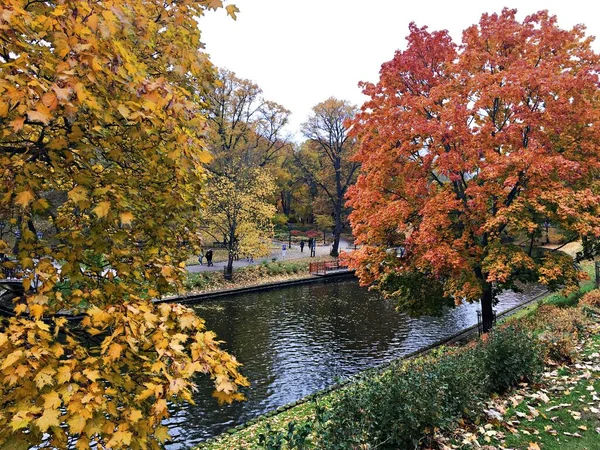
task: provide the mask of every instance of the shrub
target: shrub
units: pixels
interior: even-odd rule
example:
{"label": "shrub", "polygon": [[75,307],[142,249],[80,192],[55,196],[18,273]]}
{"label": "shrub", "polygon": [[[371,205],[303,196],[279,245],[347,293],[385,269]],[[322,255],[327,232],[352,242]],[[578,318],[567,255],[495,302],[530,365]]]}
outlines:
{"label": "shrub", "polygon": [[323,448],[343,448],[366,445],[384,445],[396,448],[413,448],[421,442],[429,437],[435,428],[449,425],[466,410],[471,409],[480,397],[484,379],[481,375],[473,351],[464,351],[444,355],[437,359],[410,362],[400,367],[391,369],[377,376],[367,378],[342,391],[339,397],[334,401],[328,414],[321,437]]}
{"label": "shrub", "polygon": [[596,308],[600,308],[600,289],[596,289],[591,291],[590,291],[583,295],[579,302],[579,305],[592,307]]}
{"label": "shrub", "polygon": [[523,380],[533,381],[543,368],[543,351],[538,342],[530,332],[516,324],[512,323],[495,329],[487,338],[481,340],[478,348],[483,369],[487,379],[487,393],[501,393]]}
{"label": "shrub", "polygon": [[573,361],[576,354],[576,340],[574,335],[562,332],[548,331],[543,333],[538,337],[544,350],[545,358],[554,362],[564,362],[568,363]]}
{"label": "shrub", "polygon": [[561,308],[550,305],[544,305],[538,309],[535,315],[533,324],[536,329],[543,331],[549,331],[572,334],[576,335],[580,332],[584,330],[587,319],[581,308]]}

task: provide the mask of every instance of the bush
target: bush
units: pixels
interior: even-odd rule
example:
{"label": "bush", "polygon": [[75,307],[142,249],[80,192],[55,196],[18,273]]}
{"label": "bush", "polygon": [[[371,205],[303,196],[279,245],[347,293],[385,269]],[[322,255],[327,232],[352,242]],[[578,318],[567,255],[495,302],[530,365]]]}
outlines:
{"label": "bush", "polygon": [[545,305],[537,309],[534,319],[534,325],[536,329],[547,331],[551,331],[572,334],[576,334],[584,330],[587,319],[581,308],[561,308],[550,305]]}
{"label": "bush", "polygon": [[543,348],[545,358],[553,362],[561,363],[564,362],[572,362],[577,353],[576,348],[577,337],[579,333],[583,331],[588,320],[586,313],[583,308],[562,308],[551,305],[544,305],[537,310],[535,315],[530,322],[530,326],[539,332],[538,338]]}
{"label": "bush", "polygon": [[533,334],[514,323],[499,327],[482,340],[477,348],[480,353],[480,358],[487,381],[487,393],[502,393],[524,380],[533,381],[543,368],[543,351]]}
{"label": "bush", "polygon": [[573,361],[577,353],[576,350],[576,338],[572,335],[567,333],[552,331],[548,331],[541,334],[539,338],[544,350],[546,359],[555,362],[563,363],[561,362],[569,363]]}
{"label": "bush", "polygon": [[600,308],[600,289],[595,289],[583,295],[579,302],[579,305],[592,307],[595,308]]}
{"label": "bush", "polygon": [[484,379],[475,360],[476,353],[472,351],[462,351],[443,355],[437,359],[409,362],[400,367],[389,370],[378,376],[368,378],[345,389],[332,405],[324,427],[324,432],[319,434],[327,441],[321,443],[323,448],[338,448],[385,445],[394,448],[413,448],[429,438],[436,428],[448,426],[461,416],[465,410],[471,410],[476,404],[484,390]]}

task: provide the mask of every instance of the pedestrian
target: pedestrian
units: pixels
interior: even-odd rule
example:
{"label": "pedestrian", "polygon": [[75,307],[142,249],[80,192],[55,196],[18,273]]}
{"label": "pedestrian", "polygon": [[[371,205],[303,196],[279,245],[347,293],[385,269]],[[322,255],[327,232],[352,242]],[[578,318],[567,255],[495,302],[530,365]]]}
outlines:
{"label": "pedestrian", "polygon": [[202,250],[201,249],[198,259],[201,266],[203,265],[203,261],[204,255]]}
{"label": "pedestrian", "polygon": [[304,240],[301,240],[300,245],[301,254],[303,251],[303,249],[305,244]]}
{"label": "pedestrian", "polygon": [[207,261],[207,266],[213,266],[212,257],[213,259],[213,253],[212,249],[210,249],[206,252],[205,256]]}

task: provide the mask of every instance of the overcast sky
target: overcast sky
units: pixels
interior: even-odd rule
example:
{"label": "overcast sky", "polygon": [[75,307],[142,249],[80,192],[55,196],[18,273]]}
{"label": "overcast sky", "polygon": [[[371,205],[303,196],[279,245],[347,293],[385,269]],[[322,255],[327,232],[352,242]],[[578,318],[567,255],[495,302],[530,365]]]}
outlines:
{"label": "overcast sky", "polygon": [[[350,101],[360,107],[365,99],[357,85],[359,81],[377,81],[381,64],[392,59],[395,49],[404,49],[408,32],[408,25],[412,20],[419,26],[427,25],[430,31],[448,29],[456,42],[460,41],[462,30],[479,21],[482,13],[500,12],[505,6],[517,9],[520,21],[528,14],[544,9],[557,16],[559,26],[570,29],[574,24],[582,23],[587,25],[587,35],[600,36],[600,3],[590,0],[510,0],[500,1],[492,0],[466,1],[432,0],[426,1],[374,0],[231,0],[240,10],[237,21],[228,18],[223,11],[207,14],[200,22],[204,43],[213,63],[233,71],[240,77],[252,80],[263,89],[265,97],[282,105],[292,112],[290,132],[297,133],[314,105],[332,96]],[[600,38],[594,44],[596,51],[600,51]],[[302,139],[302,135],[296,134],[296,139]]]}

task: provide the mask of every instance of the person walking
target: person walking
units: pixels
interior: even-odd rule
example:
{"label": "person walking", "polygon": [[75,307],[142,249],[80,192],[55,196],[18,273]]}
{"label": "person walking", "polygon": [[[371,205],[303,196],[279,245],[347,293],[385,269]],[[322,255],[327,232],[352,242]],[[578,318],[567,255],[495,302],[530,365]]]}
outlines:
{"label": "person walking", "polygon": [[198,260],[201,266],[203,265],[203,261],[204,255],[202,250],[201,249],[199,256],[198,255]]}
{"label": "person walking", "polygon": [[213,253],[212,249],[210,249],[206,252],[205,256],[207,261],[207,266],[213,266],[212,257],[213,259]]}
{"label": "person walking", "polygon": [[304,240],[301,240],[300,245],[300,249],[302,254],[303,253],[303,249],[305,245],[305,244]]}

